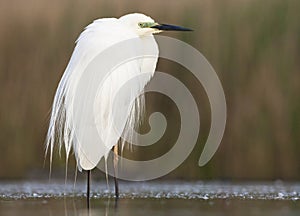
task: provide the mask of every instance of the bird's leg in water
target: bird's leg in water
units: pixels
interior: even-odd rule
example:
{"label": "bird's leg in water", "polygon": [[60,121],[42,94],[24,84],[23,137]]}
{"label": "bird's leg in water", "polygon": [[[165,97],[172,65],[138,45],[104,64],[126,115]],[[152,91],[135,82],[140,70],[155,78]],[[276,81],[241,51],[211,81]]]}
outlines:
{"label": "bird's leg in water", "polygon": [[114,175],[115,191],[115,195],[117,199],[119,196],[118,180],[117,178],[118,170],[118,144],[116,144],[113,148],[114,155],[113,160],[114,171]]}
{"label": "bird's leg in water", "polygon": [[90,184],[91,174],[91,170],[87,170],[87,206],[88,210],[90,206]]}

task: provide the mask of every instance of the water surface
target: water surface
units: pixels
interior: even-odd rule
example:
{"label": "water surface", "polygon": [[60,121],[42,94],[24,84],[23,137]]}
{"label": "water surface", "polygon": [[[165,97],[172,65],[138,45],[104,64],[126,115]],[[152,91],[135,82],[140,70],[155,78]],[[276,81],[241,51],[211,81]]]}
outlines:
{"label": "water surface", "polygon": [[112,185],[108,188],[105,182],[93,182],[92,187],[92,191],[91,208],[89,213],[86,208],[85,183],[81,182],[76,183],[75,188],[73,183],[53,182],[4,182],[0,183],[0,215],[93,215],[268,215],[300,215],[300,183],[294,183],[273,182],[245,183],[209,182],[196,181],[198,182],[169,182],[165,181],[161,182],[150,182],[136,183],[120,182],[120,199],[116,203],[114,197],[114,193]]}

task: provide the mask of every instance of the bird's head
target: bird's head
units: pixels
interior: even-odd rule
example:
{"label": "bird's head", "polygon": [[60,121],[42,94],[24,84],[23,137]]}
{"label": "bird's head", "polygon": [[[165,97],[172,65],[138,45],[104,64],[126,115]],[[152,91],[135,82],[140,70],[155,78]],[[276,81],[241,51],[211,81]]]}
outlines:
{"label": "bird's head", "polygon": [[160,24],[156,22],[150,17],[143,14],[138,13],[134,13],[132,14],[128,14],[121,17],[120,16],[120,21],[124,22],[124,24],[136,31],[139,36],[140,36],[159,33],[163,31],[191,31],[193,30],[184,27],[166,24]]}

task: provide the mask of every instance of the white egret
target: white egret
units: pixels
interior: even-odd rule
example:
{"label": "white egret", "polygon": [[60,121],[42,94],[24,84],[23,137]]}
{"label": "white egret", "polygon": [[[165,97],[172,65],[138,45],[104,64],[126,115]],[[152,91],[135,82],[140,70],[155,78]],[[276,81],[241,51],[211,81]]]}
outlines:
{"label": "white egret", "polygon": [[[90,172],[102,158],[107,156],[111,148],[114,152],[114,168],[116,168],[118,153],[118,142],[120,138],[120,134],[112,132],[109,124],[113,121],[112,117],[113,103],[111,101],[116,90],[120,88],[122,84],[134,75],[138,75],[142,73],[148,73],[148,80],[140,81],[136,81],[135,86],[132,86],[132,93],[120,103],[125,105],[119,109],[130,110],[136,109],[128,113],[124,116],[121,116],[121,121],[127,122],[127,124],[121,123],[122,127],[123,133],[128,133],[128,122],[131,123],[139,121],[144,103],[143,99],[139,97],[148,81],[150,80],[154,73],[158,57],[158,48],[155,40],[153,34],[171,30],[178,31],[192,31],[183,27],[165,24],[158,24],[151,18],[143,14],[136,13],[123,16],[119,18],[108,18],[98,19],[86,27],[79,37],[71,58],[66,68],[58,86],[53,103],[49,127],[46,139],[46,154],[48,149],[50,150],[50,170],[51,168],[52,158],[54,143],[58,142],[60,150],[64,144],[67,161],[72,148],[74,150],[78,169],[87,171],[87,199],[89,200]],[[84,154],[77,149],[82,148],[88,144],[80,138],[81,134],[86,134],[82,131],[84,126],[73,119],[75,93],[78,81],[84,74],[85,69],[96,55],[109,47],[132,38],[136,38],[140,47],[132,47],[132,49],[142,49],[146,47],[150,47],[154,48],[155,58],[145,58],[131,61],[119,67],[114,71],[114,75],[103,84],[101,94],[97,98],[99,119],[96,123],[98,127],[104,129],[99,132],[102,138],[105,142],[105,146],[97,146],[90,154],[88,151]],[[115,177],[115,192],[117,198],[118,196],[118,185],[117,178]],[[137,97],[133,105],[128,103]]]}

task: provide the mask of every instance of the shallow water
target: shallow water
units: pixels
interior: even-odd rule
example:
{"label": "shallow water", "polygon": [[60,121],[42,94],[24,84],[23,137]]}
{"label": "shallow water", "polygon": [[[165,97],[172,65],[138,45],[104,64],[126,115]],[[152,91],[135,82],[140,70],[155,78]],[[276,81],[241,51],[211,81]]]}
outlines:
{"label": "shallow water", "polygon": [[85,182],[78,182],[74,188],[73,183],[55,182],[28,182],[0,183],[0,215],[101,215],[268,215],[300,215],[300,183],[294,183],[272,182],[260,183],[239,183],[217,182],[165,182],[150,182],[136,183],[120,182],[120,199],[115,203],[113,187],[107,188],[106,182],[93,182],[92,187],[92,191],[91,208],[89,213],[86,208],[85,187]]}

